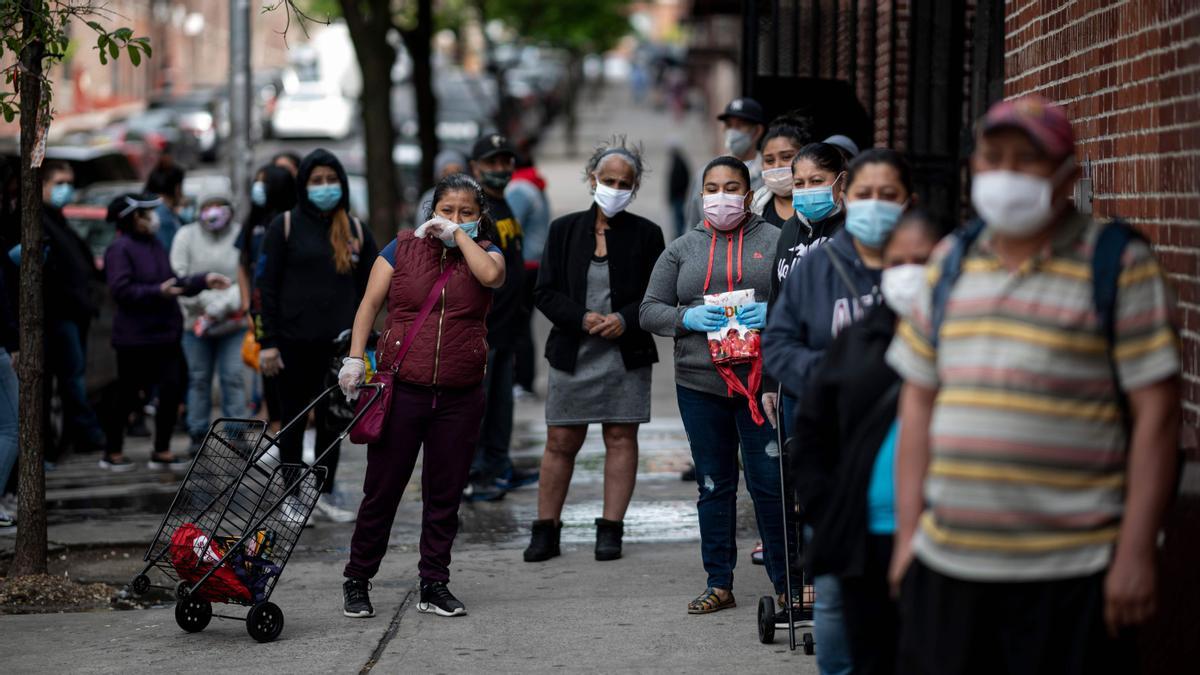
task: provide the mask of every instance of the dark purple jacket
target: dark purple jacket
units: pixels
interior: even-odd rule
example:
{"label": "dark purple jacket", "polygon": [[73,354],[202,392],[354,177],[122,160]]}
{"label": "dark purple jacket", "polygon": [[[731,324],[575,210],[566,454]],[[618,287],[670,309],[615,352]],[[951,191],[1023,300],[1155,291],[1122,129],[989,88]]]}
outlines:
{"label": "dark purple jacket", "polygon": [[[118,236],[105,252],[105,270],[108,286],[117,307],[112,326],[112,345],[118,348],[170,344],[180,342],[184,322],[176,299],[163,296],[160,286],[165,281],[177,275],[171,269],[167,252],[156,236],[126,233]],[[180,279],[184,286],[184,295],[193,296],[205,289],[205,273]]]}

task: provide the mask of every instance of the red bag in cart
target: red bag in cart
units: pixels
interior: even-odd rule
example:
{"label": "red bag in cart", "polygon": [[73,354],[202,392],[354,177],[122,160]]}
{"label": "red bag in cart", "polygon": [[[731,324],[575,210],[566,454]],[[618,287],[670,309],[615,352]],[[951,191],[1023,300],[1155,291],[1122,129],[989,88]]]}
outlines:
{"label": "red bag in cart", "polygon": [[[181,579],[193,584],[206,574],[221,559],[221,554],[208,536],[193,523],[186,523],[176,529],[171,538],[170,555],[175,568]],[[219,602],[229,602],[233,600],[250,602],[252,598],[250,591],[233,570],[226,566],[220,566],[196,591],[196,598]]]}

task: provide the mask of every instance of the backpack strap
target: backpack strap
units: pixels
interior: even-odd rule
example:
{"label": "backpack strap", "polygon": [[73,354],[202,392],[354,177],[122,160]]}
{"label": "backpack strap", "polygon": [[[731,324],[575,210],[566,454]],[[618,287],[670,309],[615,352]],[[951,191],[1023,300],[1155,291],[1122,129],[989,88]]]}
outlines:
{"label": "backpack strap", "polygon": [[1119,219],[1112,219],[1103,226],[1097,237],[1092,254],[1092,269],[1093,299],[1098,323],[1107,345],[1107,354],[1112,378],[1123,420],[1127,432],[1132,430],[1132,415],[1128,399],[1121,387],[1114,350],[1116,341],[1117,305],[1120,277],[1122,270],[1122,261],[1129,244],[1135,241],[1147,241],[1143,235],[1127,223]]}
{"label": "backpack strap", "polygon": [[931,328],[929,338],[931,346],[937,347],[941,326],[944,321],[946,306],[954,285],[960,277],[963,263],[970,248],[982,232],[985,226],[982,220],[976,218],[952,233],[953,241],[950,249],[942,260],[939,277],[931,292],[931,305],[930,318]]}

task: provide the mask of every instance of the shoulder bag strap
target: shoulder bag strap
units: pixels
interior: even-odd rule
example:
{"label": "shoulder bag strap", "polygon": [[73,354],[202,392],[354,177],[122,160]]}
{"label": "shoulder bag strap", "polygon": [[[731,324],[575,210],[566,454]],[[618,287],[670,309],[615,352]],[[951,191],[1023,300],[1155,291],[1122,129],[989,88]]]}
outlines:
{"label": "shoulder bag strap", "polygon": [[831,242],[822,247],[822,249],[830,260],[836,272],[851,293],[853,302],[859,302],[862,296],[845,266],[844,262],[838,254],[833,249]]}
{"label": "shoulder bag strap", "polygon": [[407,352],[412,345],[421,327],[432,311],[453,272],[454,266],[449,264],[438,278],[424,302],[403,341],[392,364],[391,371],[393,375],[397,373]]}
{"label": "shoulder bag strap", "polygon": [[284,220],[283,227],[285,242],[289,240],[290,236],[291,224],[291,211],[289,210],[284,213]]}

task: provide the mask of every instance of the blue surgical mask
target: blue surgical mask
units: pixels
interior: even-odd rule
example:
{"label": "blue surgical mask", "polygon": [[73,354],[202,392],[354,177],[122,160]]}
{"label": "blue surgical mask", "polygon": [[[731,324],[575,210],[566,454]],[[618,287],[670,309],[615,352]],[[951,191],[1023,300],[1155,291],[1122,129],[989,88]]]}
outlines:
{"label": "blue surgical mask", "polygon": [[181,224],[189,224],[195,222],[197,213],[195,205],[191,204],[188,204],[180,207],[177,216]]}
{"label": "blue surgical mask", "polygon": [[[475,220],[459,224],[459,228],[464,231],[467,236],[473,240],[477,238],[479,226],[479,220]],[[456,248],[457,244],[453,239],[445,245],[452,248]]]}
{"label": "blue surgical mask", "polygon": [[332,211],[341,202],[342,196],[342,187],[338,184],[329,184],[330,185],[307,186],[307,192],[308,198],[320,211],[325,212]]}
{"label": "blue surgical mask", "polygon": [[265,183],[261,181],[257,181],[252,184],[250,194],[251,201],[253,205],[260,207],[266,206],[267,200],[267,195]]}
{"label": "blue surgical mask", "polygon": [[75,190],[73,184],[69,183],[61,183],[55,185],[51,188],[50,201],[50,205],[56,209],[60,209],[74,200]]}
{"label": "blue surgical mask", "polygon": [[837,205],[833,198],[832,186],[819,186],[814,188],[794,189],[792,193],[792,202],[795,210],[811,223],[823,220],[836,210]]}
{"label": "blue surgical mask", "polygon": [[882,246],[885,239],[895,227],[907,203],[901,204],[875,199],[847,202],[845,227],[854,238],[867,247],[876,249]]}

